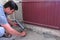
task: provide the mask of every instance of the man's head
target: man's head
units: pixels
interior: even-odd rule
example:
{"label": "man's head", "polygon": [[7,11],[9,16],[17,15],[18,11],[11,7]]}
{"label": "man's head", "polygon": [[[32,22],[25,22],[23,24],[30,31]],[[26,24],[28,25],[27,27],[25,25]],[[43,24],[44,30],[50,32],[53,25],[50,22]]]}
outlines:
{"label": "man's head", "polygon": [[15,2],[11,1],[8,1],[8,2],[4,4],[4,10],[8,15],[12,14],[15,10],[18,10],[18,7]]}

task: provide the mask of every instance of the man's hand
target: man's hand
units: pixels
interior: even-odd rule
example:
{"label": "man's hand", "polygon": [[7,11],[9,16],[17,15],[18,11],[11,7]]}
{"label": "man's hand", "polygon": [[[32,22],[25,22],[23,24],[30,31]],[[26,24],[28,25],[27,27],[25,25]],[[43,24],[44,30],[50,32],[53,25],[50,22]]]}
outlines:
{"label": "man's hand", "polygon": [[26,32],[24,31],[22,32],[21,33],[22,38],[23,37],[26,36]]}
{"label": "man's hand", "polygon": [[15,27],[18,26],[16,22],[14,22],[11,20],[7,18],[8,21],[10,25],[15,26]]}
{"label": "man's hand", "polygon": [[15,27],[19,25],[15,22],[12,22],[12,26],[16,26]]}

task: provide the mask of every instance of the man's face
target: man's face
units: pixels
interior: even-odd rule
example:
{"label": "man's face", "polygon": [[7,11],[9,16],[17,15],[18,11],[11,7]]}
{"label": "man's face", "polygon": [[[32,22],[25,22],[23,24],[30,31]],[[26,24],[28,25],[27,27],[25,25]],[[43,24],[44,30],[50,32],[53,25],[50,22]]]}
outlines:
{"label": "man's face", "polygon": [[13,14],[15,10],[13,8],[11,11],[10,7],[6,7],[8,8],[4,8],[4,10],[8,15]]}

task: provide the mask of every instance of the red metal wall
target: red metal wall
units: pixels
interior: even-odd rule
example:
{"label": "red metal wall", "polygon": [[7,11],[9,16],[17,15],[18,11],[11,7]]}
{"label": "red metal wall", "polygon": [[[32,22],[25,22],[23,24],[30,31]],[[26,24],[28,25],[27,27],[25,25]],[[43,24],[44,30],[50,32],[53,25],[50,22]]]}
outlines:
{"label": "red metal wall", "polygon": [[60,1],[26,1],[28,2],[24,1],[23,1],[22,5],[23,11],[23,20],[27,23],[35,24],[38,25],[51,28],[60,29]]}

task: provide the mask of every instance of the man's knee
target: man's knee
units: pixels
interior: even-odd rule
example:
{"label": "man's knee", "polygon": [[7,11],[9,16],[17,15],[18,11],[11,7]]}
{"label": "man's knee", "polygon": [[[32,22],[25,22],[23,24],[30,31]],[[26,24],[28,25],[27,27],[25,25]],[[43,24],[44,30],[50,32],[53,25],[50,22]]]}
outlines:
{"label": "man's knee", "polygon": [[5,33],[5,29],[2,27],[0,27],[0,37],[2,37]]}

